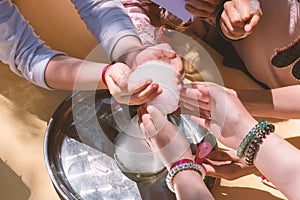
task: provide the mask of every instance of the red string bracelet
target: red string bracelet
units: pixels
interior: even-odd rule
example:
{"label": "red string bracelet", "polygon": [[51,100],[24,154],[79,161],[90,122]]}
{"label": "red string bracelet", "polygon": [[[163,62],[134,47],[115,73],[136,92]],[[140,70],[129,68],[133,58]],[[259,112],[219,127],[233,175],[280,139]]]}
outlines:
{"label": "red string bracelet", "polygon": [[115,64],[115,62],[113,62],[105,66],[102,70],[102,76],[101,74],[102,81],[105,86],[107,86],[107,83],[105,78],[105,74],[107,70],[111,65]]}

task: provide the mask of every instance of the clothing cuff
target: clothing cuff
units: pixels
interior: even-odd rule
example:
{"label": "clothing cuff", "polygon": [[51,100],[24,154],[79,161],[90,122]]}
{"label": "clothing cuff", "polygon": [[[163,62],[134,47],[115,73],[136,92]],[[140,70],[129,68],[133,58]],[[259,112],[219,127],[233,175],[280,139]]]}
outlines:
{"label": "clothing cuff", "polygon": [[50,60],[54,57],[60,55],[66,55],[64,53],[52,50],[51,50],[46,53],[42,55],[39,56],[34,65],[32,80],[28,80],[30,81],[34,83],[34,84],[49,90],[53,90],[53,88],[49,87],[46,82],[45,78],[45,74],[46,68]]}

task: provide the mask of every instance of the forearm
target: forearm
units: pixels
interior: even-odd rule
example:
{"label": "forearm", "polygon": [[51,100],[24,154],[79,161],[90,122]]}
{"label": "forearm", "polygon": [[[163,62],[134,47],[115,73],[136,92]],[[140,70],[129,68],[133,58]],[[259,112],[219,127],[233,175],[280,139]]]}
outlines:
{"label": "forearm", "polygon": [[0,58],[4,63],[9,64],[11,70],[17,74],[22,76],[33,83],[39,86],[43,87],[48,88],[45,82],[44,77],[45,70],[48,63],[51,58],[55,56],[63,53],[52,50],[44,44],[34,32],[32,27],[28,23],[22,16],[16,6],[12,4],[9,0],[4,0],[0,2]]}
{"label": "forearm", "polygon": [[[84,21],[89,29],[101,44],[108,57],[113,61],[112,54],[116,59],[126,52],[123,48],[121,52],[118,48],[121,46],[116,44],[121,41],[121,37],[123,39],[128,36],[134,37],[139,39],[138,34],[130,18],[124,9],[123,5],[119,1],[87,0],[84,1],[80,0],[71,0],[75,6],[80,16]],[[113,53],[118,50],[118,56],[117,53]],[[132,48],[132,44],[131,46],[127,48]]]}
{"label": "forearm", "polygon": [[285,194],[288,199],[300,199],[300,194],[297,190],[299,189],[300,181],[300,173],[299,169],[300,165],[300,151],[286,141],[275,134],[271,133],[270,135],[265,138],[260,146],[254,161],[255,166],[284,194]]}
{"label": "forearm", "polygon": [[[256,135],[254,139],[250,139],[250,144],[247,145],[245,152],[246,156],[246,161],[251,163],[252,157],[252,153],[254,152],[253,162],[256,168],[269,180],[285,195],[290,199],[299,199],[300,197],[299,192],[296,192],[299,187],[300,181],[300,173],[299,169],[300,165],[300,151],[292,145],[276,134],[276,131],[271,133],[266,133],[267,135],[262,134],[264,131],[259,131]],[[245,143],[245,138],[249,136],[247,132],[243,132],[240,136],[234,143],[231,147],[238,150],[238,152],[241,152],[239,147],[241,144],[241,148]],[[245,129],[252,130],[248,127],[254,127],[253,122],[244,124]],[[260,142],[259,139],[261,136],[263,136]],[[243,121],[247,120],[247,118],[243,118]],[[263,130],[268,132],[268,129]]]}
{"label": "forearm", "polygon": [[237,90],[238,95],[241,100],[249,112],[254,116],[262,116],[267,117],[288,119],[293,118],[300,119],[300,106],[298,102],[300,98],[300,85],[292,85],[294,86],[289,86],[268,90]]}
{"label": "forearm", "polygon": [[201,176],[198,172],[191,170],[186,170],[179,172],[174,178],[174,185],[175,189],[176,197],[178,200],[182,199],[197,200],[209,200],[214,199],[205,184],[202,180]]}
{"label": "forearm", "polygon": [[101,77],[102,70],[105,64],[103,64],[82,60],[66,56],[57,56],[50,60],[47,66],[45,73],[45,78],[46,82],[49,87],[57,89],[72,90],[89,90],[104,89],[108,89],[103,83]]}

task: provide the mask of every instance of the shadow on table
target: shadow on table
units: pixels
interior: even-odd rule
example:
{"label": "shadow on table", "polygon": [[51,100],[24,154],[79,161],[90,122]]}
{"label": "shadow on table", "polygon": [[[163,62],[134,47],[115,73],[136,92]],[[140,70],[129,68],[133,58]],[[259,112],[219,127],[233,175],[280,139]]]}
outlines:
{"label": "shadow on table", "polygon": [[257,189],[255,188],[240,187],[236,187],[220,186],[220,180],[217,180],[219,181],[215,184],[218,185],[218,189],[217,190],[213,190],[213,194],[214,194],[216,200],[242,200],[240,199],[247,200],[251,200],[255,199],[264,200],[282,200],[282,198],[277,197],[266,191]]}
{"label": "shadow on table", "polygon": [[28,200],[31,194],[30,190],[25,184],[22,180],[21,176],[19,176],[3,161],[0,157],[0,199],[15,200]]}
{"label": "shadow on table", "polygon": [[0,95],[7,99],[12,105],[12,109],[15,114],[21,119],[25,118],[24,116],[27,112],[32,114],[36,116],[40,119],[45,121],[49,120],[52,114],[60,103],[71,93],[67,91],[51,90],[44,89],[34,85],[28,81],[23,78],[19,77],[11,71],[10,71],[9,67],[5,65],[0,62],[0,71],[1,69],[0,78]]}
{"label": "shadow on table", "polygon": [[[257,189],[256,188],[238,187],[236,187],[220,186],[220,181],[218,178],[218,182],[216,182],[217,187],[218,188],[213,191],[214,195],[216,198],[216,200],[220,199],[225,200],[239,200],[243,197],[243,200],[253,199],[274,200],[282,200],[282,198],[277,197],[266,191]],[[285,140],[287,141],[297,148],[300,149],[300,136],[295,136],[297,137],[286,138]]]}
{"label": "shadow on table", "polygon": [[285,140],[287,141],[297,148],[300,149],[300,136],[295,136],[297,137],[286,138]]}

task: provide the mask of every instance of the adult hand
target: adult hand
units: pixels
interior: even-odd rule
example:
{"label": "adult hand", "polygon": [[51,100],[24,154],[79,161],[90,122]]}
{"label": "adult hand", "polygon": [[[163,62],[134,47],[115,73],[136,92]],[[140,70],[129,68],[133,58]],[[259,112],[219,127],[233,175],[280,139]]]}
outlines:
{"label": "adult hand", "polygon": [[257,168],[253,166],[249,166],[245,164],[245,159],[242,159],[237,156],[237,152],[234,150],[223,150],[225,151],[219,150],[221,151],[213,151],[208,155],[204,161],[203,165],[204,165],[207,171],[207,175],[210,176],[227,179],[228,180],[232,180],[251,174],[261,175]]}
{"label": "adult hand", "polygon": [[205,19],[205,18],[214,17],[216,13],[217,8],[220,3],[220,0],[186,0],[187,5],[186,3],[185,9],[195,16],[198,17]]}
{"label": "adult hand", "polygon": [[129,75],[132,71],[128,66],[122,63],[115,63],[107,69],[105,75],[105,79],[109,90],[111,94],[117,102],[124,104],[133,105],[140,105],[151,101],[160,94],[162,93],[162,90],[157,83],[153,83],[151,79],[147,79],[140,83],[140,85],[134,88],[128,89],[128,84],[127,80]]}
{"label": "adult hand", "polygon": [[161,159],[165,166],[169,168],[172,164],[178,160],[183,159],[193,159],[191,150],[188,142],[184,134],[177,127],[167,120],[166,116],[161,113],[156,107],[152,106],[140,107],[138,112],[139,114],[141,132],[142,132],[149,146],[154,152],[158,152]]}
{"label": "adult hand", "polygon": [[253,32],[254,29],[258,24],[262,16],[262,10],[260,6],[260,2],[257,0],[231,0],[224,3],[224,9],[221,15],[220,26],[224,35],[230,39],[235,40],[240,39],[246,37]]}
{"label": "adult hand", "polygon": [[186,97],[184,100],[182,97],[182,106],[186,107],[190,106],[192,101],[194,106],[197,106],[201,109],[210,111],[210,118],[203,117],[200,114],[191,116],[191,119],[197,123],[209,129],[215,136],[219,141],[228,147],[235,149],[237,149],[240,143],[244,137],[251,129],[257,122],[248,112],[243,105],[237,96],[235,91],[218,85],[214,83],[206,82],[198,82],[192,84],[196,85],[200,85],[197,87],[198,93],[197,98],[190,100]]}

